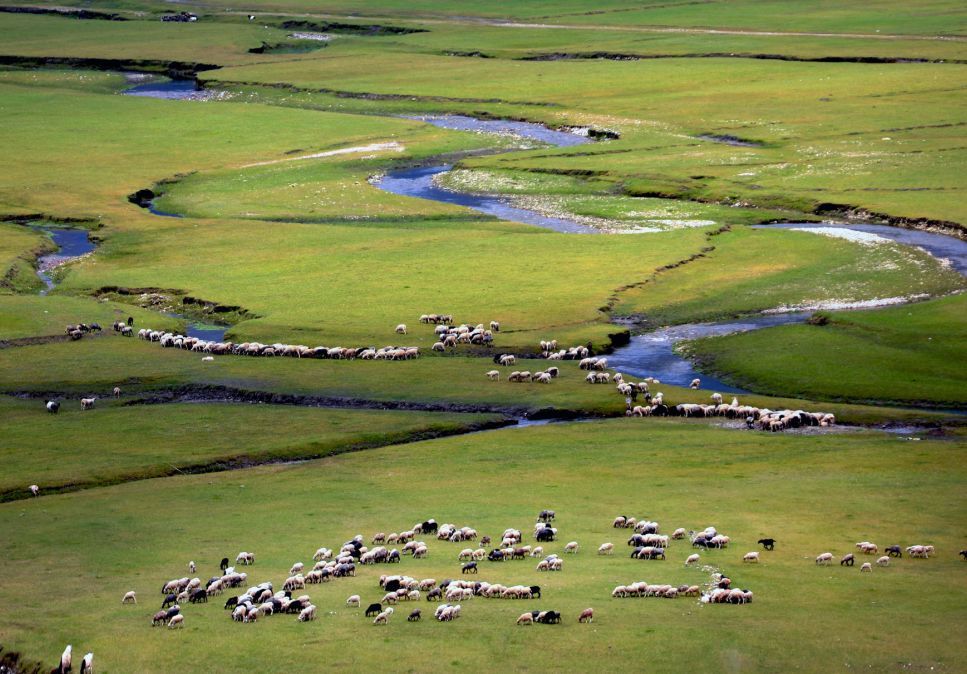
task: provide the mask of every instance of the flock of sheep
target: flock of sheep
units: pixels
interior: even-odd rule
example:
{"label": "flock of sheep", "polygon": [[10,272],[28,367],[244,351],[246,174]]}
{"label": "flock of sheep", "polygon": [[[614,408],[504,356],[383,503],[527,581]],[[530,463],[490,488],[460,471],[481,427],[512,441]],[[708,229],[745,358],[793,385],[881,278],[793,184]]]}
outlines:
{"label": "flock of sheep", "polygon": [[[891,545],[884,549],[885,555],[878,557],[875,562],[877,566],[884,567],[889,566],[892,558],[902,558],[904,552],[899,545]],[[910,557],[927,559],[936,551],[933,545],[916,544],[907,547],[906,551]],[[876,555],[880,552],[877,544],[867,541],[857,542],[855,546],[864,555]],[[815,565],[831,565],[834,558],[833,552],[823,552],[815,558]],[[840,558],[840,565],[850,567],[854,566],[856,559],[854,553],[847,553]],[[860,572],[873,572],[873,562],[863,562],[860,568]],[[967,561],[967,549],[959,553]]]}

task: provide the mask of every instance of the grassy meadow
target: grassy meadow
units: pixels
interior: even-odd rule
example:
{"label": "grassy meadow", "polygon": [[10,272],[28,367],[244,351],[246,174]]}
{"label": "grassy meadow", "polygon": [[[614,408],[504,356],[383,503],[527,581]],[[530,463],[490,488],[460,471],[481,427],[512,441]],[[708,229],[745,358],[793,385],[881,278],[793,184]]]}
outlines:
{"label": "grassy meadow", "polygon": [[[891,670],[899,662],[955,671],[962,650],[948,630],[959,622],[962,527],[962,446],[937,441],[907,442],[877,434],[812,437],[755,435],[662,422],[622,420],[565,426],[505,430],[352,454],[295,466],[277,466],[210,475],[175,477],[0,505],[0,526],[7,532],[0,598],[18,604],[18,619],[0,618],[3,644],[53,659],[64,642],[95,652],[100,671],[168,671],[203,666],[213,673],[255,668],[270,673],[318,667],[384,668],[388,652],[421,652],[420,664],[397,663],[402,670],[439,671],[499,660],[522,672],[558,667],[561,651],[568,652],[569,668],[616,671],[627,667],[627,644],[646,638],[650,652],[670,669],[765,671],[860,666]],[[253,624],[233,623],[221,606],[228,594],[201,605],[184,607],[185,631],[150,629],[150,617],[161,604],[160,584],[184,574],[188,559],[197,561],[202,578],[218,572],[218,559],[245,550],[257,553],[248,580],[281,584],[293,561],[308,562],[317,546],[334,547],[356,534],[397,531],[429,517],[474,527],[492,537],[509,527],[521,529],[530,545],[532,520],[542,507],[556,509],[560,540],[544,549],[560,553],[565,542],[575,539],[581,546],[558,573],[536,573],[535,560],[482,563],[477,580],[541,585],[542,600],[522,601],[473,598],[453,623],[437,623],[430,618],[435,603],[399,604],[387,627],[374,627],[358,608],[345,608],[345,597],[360,593],[365,605],[380,598],[378,574],[396,572],[439,580],[460,576],[457,554],[466,545],[429,540],[430,556],[391,567],[361,567],[356,577],[307,588],[318,610],[317,621],[300,625],[293,616],[274,616]],[[625,532],[609,525],[621,513],[653,518],[666,530],[715,526],[732,537],[731,547],[702,553],[703,564],[723,571],[755,597],[749,606],[702,605],[695,599],[611,599],[612,587],[638,580],[678,585],[708,583],[709,571],[681,564],[692,548],[673,541],[666,562],[629,560]],[[816,567],[812,558],[827,550],[842,556],[860,539],[885,545],[930,542],[939,554],[930,560],[903,559],[867,575],[854,568]],[[564,613],[563,625],[520,628],[513,624],[522,610],[553,609]],[[780,540],[758,565],[741,564],[741,557],[764,535]],[[20,588],[43,573],[48,597],[25,600]],[[120,597],[132,588],[138,592],[138,606],[121,606]],[[593,606],[594,624],[577,625],[577,613]],[[423,610],[424,621],[411,625],[404,618],[414,606]],[[599,543],[614,542],[614,556],[595,555]],[[509,484],[529,474],[541,478],[519,488]],[[643,499],[642,465],[653,468]],[[457,651],[440,651],[443,644],[461,644]],[[938,462],[950,463],[950,470],[935,471]],[[709,649],[710,632],[719,646]]]}
{"label": "grassy meadow", "polygon": [[[852,218],[965,233],[967,11],[949,0],[914,3],[741,0],[728,3],[500,0],[469,6],[426,0],[250,0],[246,3],[139,0],[69,0],[58,7],[117,13],[123,22],[0,12],[0,360],[0,648],[50,669],[67,642],[77,657],[93,650],[98,673],[357,670],[442,671],[479,668],[519,671],[957,671],[962,671],[964,512],[965,276],[917,247],[859,242],[750,224]],[[387,627],[375,627],[345,597],[378,601],[381,572],[441,580],[460,576],[458,545],[428,537],[429,556],[308,588],[318,619],[303,625],[290,615],[234,624],[218,599],[184,607],[185,630],[151,629],[161,585],[197,561],[199,578],[217,575],[220,558],[255,551],[248,580],[281,586],[291,565],[359,534],[399,531],[427,518],[476,527],[484,536],[519,527],[530,545],[532,520],[543,507],[557,510],[560,538],[546,553],[580,542],[560,573],[537,573],[534,560],[482,564],[476,580],[542,586],[542,600],[470,599],[454,623],[432,621],[433,603],[399,604]],[[749,432],[741,420],[623,418],[626,402],[613,385],[588,385],[576,362],[536,360],[541,339],[607,352],[631,333],[669,325],[900,298],[912,303],[863,311],[820,311],[818,321],[687,343],[682,349],[702,370],[749,390],[743,404],[834,413],[835,427],[782,433]],[[110,323],[132,315],[135,326],[183,332],[187,319],[227,324],[226,340],[334,346],[418,345],[421,358],[403,362],[214,357],[114,335]],[[435,184],[590,226],[601,234],[575,235],[493,218],[460,206],[391,194],[373,184],[394,168],[453,163]],[[659,521],[663,532],[717,526],[733,543],[687,568],[688,541],[672,541],[666,561],[634,561],[611,520],[620,513]],[[510,136],[445,130],[404,116],[449,113],[611,131],[605,141],[553,148]],[[755,594],[750,605],[703,605],[696,599],[611,599],[613,586],[638,581],[705,586],[716,569]],[[124,96],[136,70],[159,74],[194,63],[210,98],[193,101]],[[98,248],[55,269],[56,287],[42,297],[36,266],[53,244],[37,225],[87,228]],[[937,546],[931,559],[894,559],[888,567],[816,567],[816,554],[853,552],[861,541]],[[433,326],[417,322],[426,313],[448,313],[469,326],[500,321],[493,344],[435,353]],[[709,403],[713,391],[655,384],[668,403]],[[516,616],[532,608],[562,611],[562,626],[515,627]],[[509,383],[508,374],[555,365],[561,373],[550,385]],[[64,327],[99,321],[106,333],[67,342]],[[473,432],[527,416],[581,419]],[[763,536],[779,540],[757,565],[740,562]],[[494,382],[485,375],[504,351],[521,357]],[[162,218],[128,200],[150,188]],[[161,22],[161,15],[182,9],[199,15],[197,23]],[[56,417],[43,411],[48,396],[63,402]],[[587,606],[596,610],[592,625],[576,623]],[[604,541],[616,544],[613,557],[594,554]],[[139,593],[136,607],[119,602],[128,589]],[[95,410],[81,411],[84,396],[98,396]],[[404,620],[418,606],[423,622]]]}

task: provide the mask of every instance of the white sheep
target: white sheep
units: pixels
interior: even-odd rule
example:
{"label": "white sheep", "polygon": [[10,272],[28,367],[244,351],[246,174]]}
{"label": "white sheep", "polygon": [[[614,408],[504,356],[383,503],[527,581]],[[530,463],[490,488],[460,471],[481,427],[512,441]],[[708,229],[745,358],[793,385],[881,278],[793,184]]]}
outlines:
{"label": "white sheep", "polygon": [[94,396],[90,398],[81,398],[80,402],[83,410],[89,410],[94,408],[95,403],[96,399]]}
{"label": "white sheep", "polygon": [[68,644],[62,654],[61,659],[61,672],[69,672],[72,667],[72,645]]}
{"label": "white sheep", "polygon": [[890,562],[890,557],[888,556],[882,556],[876,560],[877,565],[882,566],[889,566]]}
{"label": "white sheep", "polygon": [[88,652],[83,658],[81,663],[80,674],[94,674],[93,664],[94,662],[94,657],[92,652]]}
{"label": "white sheep", "polygon": [[500,373],[498,370],[492,370],[485,373],[489,380],[494,381],[499,381]]}
{"label": "white sheep", "polygon": [[578,542],[574,541],[570,541],[565,545],[564,552],[567,553],[576,554],[578,551],[578,546],[579,548]]}
{"label": "white sheep", "polygon": [[400,334],[404,335],[407,334],[407,328],[406,324],[398,324],[395,329],[396,334]]}
{"label": "white sheep", "polygon": [[376,616],[373,623],[374,625],[381,624],[386,624],[389,618],[394,612],[394,607],[388,607]]}
{"label": "white sheep", "polygon": [[872,572],[872,564],[869,562],[865,562],[867,563],[863,563],[860,569],[861,572]]}
{"label": "white sheep", "polygon": [[137,604],[136,592],[134,590],[126,592],[122,599],[122,604],[132,603]]}
{"label": "white sheep", "polygon": [[723,400],[723,398],[721,394],[717,393],[713,393],[710,397],[712,400],[714,404],[719,405],[717,404],[722,404]]}
{"label": "white sheep", "polygon": [[196,571],[196,565],[194,561],[190,561],[188,564],[188,569],[190,574],[194,574]]}
{"label": "white sheep", "polygon": [[749,552],[745,554],[743,558],[743,562],[755,563],[759,563],[759,552],[753,551],[754,552]]}
{"label": "white sheep", "polygon": [[816,557],[815,563],[818,565],[827,565],[831,564],[834,555],[830,552],[825,552]]}
{"label": "white sheep", "polygon": [[179,627],[183,628],[184,624],[184,616],[179,613],[171,618],[168,624],[168,629],[173,629]]}
{"label": "white sheep", "polygon": [[700,559],[700,555],[696,553],[697,554],[690,554],[685,561],[685,566],[689,566],[692,564],[698,563]]}
{"label": "white sheep", "polygon": [[600,545],[598,549],[598,555],[612,555],[614,547],[613,543],[607,542]]}
{"label": "white sheep", "polygon": [[289,573],[290,577],[300,573],[304,570],[304,564],[301,562],[297,562],[290,568]]}
{"label": "white sheep", "polygon": [[691,389],[699,389],[701,385],[701,380],[698,378],[696,378],[691,381],[690,386]]}
{"label": "white sheep", "polygon": [[29,490],[34,496],[38,496],[39,494],[40,489],[38,485],[34,484],[29,486]]}

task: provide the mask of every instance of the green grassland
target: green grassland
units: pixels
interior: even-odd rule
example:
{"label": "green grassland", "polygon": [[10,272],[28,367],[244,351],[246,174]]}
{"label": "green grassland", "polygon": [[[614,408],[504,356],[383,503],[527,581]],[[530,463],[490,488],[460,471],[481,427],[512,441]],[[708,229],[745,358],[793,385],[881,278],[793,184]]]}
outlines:
{"label": "green grassland", "polygon": [[[200,355],[113,336],[107,338],[38,345],[0,350],[0,391],[33,394],[54,392],[76,406],[78,397],[96,394],[107,396],[116,384],[134,398],[169,391],[216,395],[224,389],[312,397],[348,402],[430,405],[442,409],[484,409],[510,414],[539,413],[611,416],[624,414],[625,400],[610,386],[588,385],[575,361],[559,362],[560,376],[550,385],[509,383],[505,378],[514,368],[502,368],[501,382],[489,382],[484,374],[495,366],[488,359],[469,356],[438,357],[399,362],[349,361],[252,358],[227,356],[205,363]],[[790,408],[830,411],[846,424],[880,424],[893,421],[939,424],[957,423],[956,417],[924,411],[862,406],[743,394],[741,402],[776,409]],[[653,390],[665,392],[667,402],[709,402],[709,392],[660,384]],[[544,360],[521,360],[516,369],[535,370],[547,365]],[[41,402],[33,402],[35,413],[41,413]]]}
{"label": "green grassland", "polygon": [[149,408],[124,406],[128,395],[116,401],[103,392],[93,411],[82,411],[78,402],[65,403],[58,415],[37,416],[38,403],[16,400],[0,400],[5,435],[0,443],[0,492],[5,496],[24,491],[29,483],[41,485],[45,492],[168,475],[218,466],[317,457],[376,445],[391,444],[424,434],[453,432],[496,419],[492,416],[368,410],[334,410],[267,405],[195,404],[169,404]]}
{"label": "green grassland", "polygon": [[[960,671],[963,649],[954,636],[963,623],[964,431],[962,415],[935,411],[965,405],[964,277],[918,249],[746,226],[769,221],[818,220],[837,207],[944,222],[955,233],[966,224],[963,90],[967,84],[967,13],[955,2],[616,2],[502,0],[470,6],[426,0],[267,0],[161,3],[154,0],[70,0],[63,6],[121,13],[129,21],[86,21],[55,16],[0,13],[0,148],[0,478],[0,514],[0,646],[51,666],[66,643],[96,654],[97,672],[511,669],[515,671],[828,671],[832,669]],[[305,625],[286,615],[236,625],[216,601],[184,607],[185,630],[150,629],[162,584],[195,560],[203,580],[243,549],[258,554],[248,581],[282,583],[291,564],[358,534],[399,531],[430,517],[496,536],[509,526],[526,532],[542,507],[557,510],[560,538],[546,552],[580,541],[561,573],[537,573],[534,560],[482,564],[478,580],[543,586],[543,600],[466,600],[460,620],[450,623],[406,620],[406,603],[383,629],[344,602],[352,593],[377,602],[379,573],[457,578],[459,545],[429,539],[429,559],[360,570],[357,577],[309,587],[319,618]],[[838,426],[784,434],[748,432],[720,419],[607,419],[466,433],[523,416],[622,417],[626,404],[613,385],[589,386],[576,362],[559,362],[560,376],[549,385],[508,383],[510,370],[541,370],[551,362],[523,358],[489,382],[495,353],[535,355],[542,338],[607,350],[618,332],[788,308],[899,297],[934,300],[873,311],[828,313],[824,325],[798,325],[694,342],[685,347],[707,369],[756,392],[739,400],[757,406],[833,412]],[[416,345],[422,356],[406,362],[217,357],[171,349],[112,333],[110,323],[131,314],[136,328],[185,329],[170,312],[229,323],[226,339],[331,346]],[[579,236],[493,219],[460,207],[388,194],[370,183],[385,171],[439,160],[457,165],[440,183],[613,231],[662,230],[647,234]],[[612,130],[621,138],[566,148],[538,147],[501,136],[443,130],[399,115],[455,113]],[[705,569],[685,567],[688,543],[673,541],[666,561],[633,561],[611,520],[620,513],[658,520],[664,532],[714,525],[733,538],[729,549],[701,552]],[[748,606],[706,606],[693,599],[611,599],[612,587],[634,581],[703,585],[717,568],[756,594]],[[197,78],[217,94],[205,102],[119,96],[130,81],[119,69],[166,71],[170,62],[210,64]],[[65,222],[95,231],[97,251],[56,270],[57,288],[42,297],[34,266],[51,241],[20,222]],[[931,560],[901,559],[871,572],[812,563],[819,552],[846,554],[860,541],[937,546]],[[457,323],[502,323],[493,345],[432,354],[433,328],[417,321],[429,312],[454,314]],[[518,614],[537,608],[563,611],[564,625],[516,628]],[[709,402],[711,392],[658,384],[668,403]],[[66,342],[64,325],[99,321],[106,334]],[[129,194],[154,189],[162,218],[128,202]],[[757,566],[740,562],[767,535],[780,542]],[[329,31],[333,40],[308,52],[290,34]],[[160,14],[184,9],[201,15],[197,24],[162,23]],[[327,26],[329,21],[419,29],[408,33]],[[734,147],[699,135],[733,135],[751,144]],[[896,436],[854,426],[913,426]],[[56,417],[43,411],[48,395],[64,403]],[[590,605],[596,621],[578,626],[577,613]],[[81,411],[79,397],[98,395],[95,410]],[[616,544],[614,557],[594,554],[606,540]],[[121,595],[134,589],[138,606],[121,606]]]}
{"label": "green grassland", "polygon": [[[817,671],[822,666],[892,668],[898,662],[956,670],[961,649],[948,630],[959,622],[962,530],[962,447],[942,442],[910,443],[884,436],[778,437],[646,421],[647,432],[630,420],[503,431],[377,450],[293,466],[154,480],[0,506],[0,529],[7,532],[0,599],[18,609],[0,614],[0,638],[6,646],[53,660],[68,640],[80,652],[94,650],[100,671],[170,671],[203,666],[208,671],[288,672],[316,667],[385,668],[388,653],[418,652],[421,662],[392,666],[429,672],[502,663],[520,671],[547,671],[566,651],[570,668],[616,671],[626,668],[629,644],[647,642],[650,655],[670,669],[772,671],[777,668]],[[482,564],[478,580],[541,585],[543,599],[524,602],[478,598],[463,602],[462,618],[450,624],[431,620],[432,603],[400,604],[387,627],[376,627],[344,599],[358,592],[366,605],[381,598],[377,575],[396,572],[438,579],[459,577],[458,550],[466,546],[430,540],[427,560],[404,560],[400,567],[362,567],[356,577],[307,588],[318,609],[317,621],[300,625],[293,616],[274,616],[252,626],[232,623],[220,597],[206,605],[186,606],[184,632],[150,628],[150,617],[160,604],[159,587],[170,578],[183,576],[188,559],[197,561],[201,578],[216,573],[219,559],[247,549],[258,556],[248,580],[281,583],[293,561],[308,562],[317,546],[335,547],[355,534],[398,531],[428,517],[472,526],[491,537],[508,527],[521,528],[529,545],[532,517],[547,506],[556,509],[561,540],[544,548],[559,554],[567,540],[582,545],[560,573],[535,573],[535,560]],[[702,606],[696,600],[611,599],[613,586],[643,579],[651,583],[703,584],[709,573],[682,566],[688,543],[673,542],[666,562],[628,560],[624,531],[610,528],[613,516],[623,513],[656,519],[665,530],[714,526],[732,536],[731,547],[702,553],[703,561],[755,593],[753,604]],[[886,545],[928,542],[937,546],[936,558],[895,560],[890,567],[862,575],[857,568],[816,568],[812,559],[821,552],[847,553],[859,539]],[[517,628],[513,622],[522,611],[541,608],[562,611],[566,621],[559,627]],[[758,566],[739,562],[757,538],[771,535],[780,541]],[[575,616],[587,606],[596,609],[593,626],[578,626]],[[605,540],[616,544],[616,555],[602,558],[593,552]],[[22,591],[40,574],[45,578],[45,593]],[[424,610],[423,623],[407,623],[404,617],[414,606]],[[137,590],[137,606],[121,606],[123,592]],[[540,479],[515,488],[509,481],[539,475]],[[642,465],[653,466],[647,488],[642,485]]]}
{"label": "green grassland", "polygon": [[829,323],[822,325],[797,325],[689,342],[687,352],[698,359],[712,371],[722,374],[738,385],[769,393],[831,399],[883,399],[913,404],[950,402],[962,406],[967,402],[967,373],[964,368],[967,325],[964,295],[877,311],[826,313]]}

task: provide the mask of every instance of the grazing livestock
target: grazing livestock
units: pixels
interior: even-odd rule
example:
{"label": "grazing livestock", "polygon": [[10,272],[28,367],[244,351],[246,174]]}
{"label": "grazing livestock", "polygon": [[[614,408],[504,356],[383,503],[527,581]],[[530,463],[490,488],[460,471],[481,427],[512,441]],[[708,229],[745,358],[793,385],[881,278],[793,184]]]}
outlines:
{"label": "grazing livestock", "polygon": [[93,409],[95,404],[96,398],[93,397],[89,398],[81,398],[80,402],[83,410],[88,410]]}
{"label": "grazing livestock", "polygon": [[600,545],[598,549],[598,555],[610,555],[613,553],[614,545],[609,542]]}
{"label": "grazing livestock", "polygon": [[67,645],[61,656],[59,674],[65,674],[71,671],[72,667],[72,645]]}
{"label": "grazing livestock", "polygon": [[777,540],[770,538],[764,538],[757,541],[758,544],[762,545],[764,549],[768,551],[772,551]]}
{"label": "grazing livestock", "polygon": [[685,566],[690,566],[691,564],[698,563],[700,559],[700,555],[696,553],[696,554],[689,555],[685,561]]}
{"label": "grazing livestock", "polygon": [[166,610],[160,610],[155,613],[152,619],[152,626],[163,625],[166,619]]}
{"label": "grazing livestock", "polygon": [[404,324],[398,324],[395,329],[396,334],[400,334],[404,335],[407,334],[407,326]]}
{"label": "grazing livestock", "polygon": [[115,399],[119,399],[121,395],[121,391],[120,387],[116,386],[115,386],[113,390],[113,394],[115,398]]}
{"label": "grazing livestock", "polygon": [[34,497],[38,496],[39,494],[40,489],[38,485],[34,484],[35,485],[30,485],[29,490]]}
{"label": "grazing livestock", "polygon": [[966,549],[959,551],[959,555],[966,561],[967,561],[967,549]]}
{"label": "grazing livestock", "polygon": [[189,561],[188,565],[188,569],[190,574],[194,574],[196,571],[196,566],[194,561]]}
{"label": "grazing livestock", "polygon": [[853,553],[848,553],[841,558],[840,563],[841,566],[853,566],[855,562],[855,557]]}
{"label": "grazing livestock", "polygon": [[461,574],[478,574],[478,569],[476,562],[469,562],[462,565],[461,570]]}
{"label": "grazing livestock", "polygon": [[408,616],[407,619],[408,622],[417,622],[421,620],[422,614],[420,609],[413,609]]}
{"label": "grazing livestock", "polygon": [[691,382],[689,386],[690,389],[699,389],[701,385],[701,380],[697,378],[696,378],[691,381]]}
{"label": "grazing livestock", "polygon": [[360,607],[361,597],[358,595],[351,595],[346,601],[347,606],[353,606]]}
{"label": "grazing livestock", "polygon": [[580,623],[589,623],[593,622],[593,608],[587,608],[582,611],[579,616],[578,621]]}
{"label": "grazing livestock", "polygon": [[523,625],[533,625],[533,616],[531,612],[527,612],[520,615],[516,623],[518,626]]}
{"label": "grazing livestock", "polygon": [[58,413],[60,407],[60,403],[56,401],[51,400],[47,400],[45,403],[45,407],[48,413],[54,414]]}
{"label": "grazing livestock", "polygon": [[882,566],[889,566],[890,562],[890,557],[888,556],[882,556],[876,560],[877,565]]}
{"label": "grazing livestock", "polygon": [[184,624],[184,616],[180,613],[174,616],[169,620],[168,625],[168,629],[183,628]]}
{"label": "grazing livestock", "polygon": [[833,554],[830,552],[825,552],[816,557],[815,563],[818,565],[829,565],[833,558]]}
{"label": "grazing livestock", "polygon": [[81,664],[80,674],[93,674],[94,672],[93,665],[94,657],[92,652],[88,652],[83,658]]}
{"label": "grazing livestock", "polygon": [[387,607],[384,611],[380,612],[375,618],[373,622],[374,625],[382,624],[386,624],[388,620],[394,611],[394,607]]}
{"label": "grazing livestock", "polygon": [[759,552],[747,552],[743,558],[743,562],[754,563],[759,563]]}
{"label": "grazing livestock", "polygon": [[383,611],[381,604],[377,603],[374,603],[369,605],[365,612],[365,617],[372,617],[379,614]]}
{"label": "grazing livestock", "polygon": [[221,560],[220,564],[220,568],[224,573],[226,570],[229,566],[229,558],[226,557]]}
{"label": "grazing livestock", "polygon": [[486,373],[489,380],[494,381],[499,381],[500,373],[498,370],[491,370]]}
{"label": "grazing livestock", "polygon": [[130,603],[137,604],[136,591],[129,591],[123,596],[121,604],[125,604]]}
{"label": "grazing livestock", "polygon": [[884,551],[886,554],[892,557],[898,557],[902,558],[902,553],[901,549],[899,545],[892,545],[886,547]]}
{"label": "grazing livestock", "polygon": [[576,541],[572,541],[567,543],[564,549],[564,553],[577,554],[579,546]]}
{"label": "grazing livestock", "polygon": [[860,569],[861,572],[872,572],[872,565],[870,562],[866,562],[864,563],[863,563]]}

